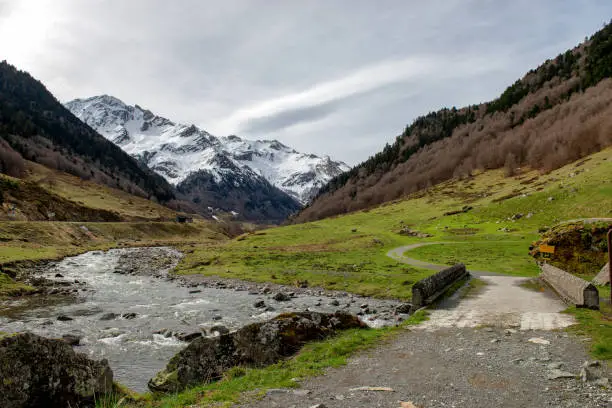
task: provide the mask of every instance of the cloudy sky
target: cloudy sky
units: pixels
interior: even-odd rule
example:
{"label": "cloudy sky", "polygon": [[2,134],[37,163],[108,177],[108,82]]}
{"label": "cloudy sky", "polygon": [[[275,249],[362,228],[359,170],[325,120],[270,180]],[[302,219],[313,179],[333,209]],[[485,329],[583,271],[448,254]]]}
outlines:
{"label": "cloudy sky", "polygon": [[175,121],[194,123],[219,136],[233,134],[250,138],[277,139],[301,151],[327,154],[353,165],[379,150],[417,116],[444,106],[457,106],[489,100],[531,68],[577,44],[612,18],[612,0],[241,0],[0,0],[0,57],[39,78],[61,101],[101,94],[111,94],[130,104],[138,104]]}

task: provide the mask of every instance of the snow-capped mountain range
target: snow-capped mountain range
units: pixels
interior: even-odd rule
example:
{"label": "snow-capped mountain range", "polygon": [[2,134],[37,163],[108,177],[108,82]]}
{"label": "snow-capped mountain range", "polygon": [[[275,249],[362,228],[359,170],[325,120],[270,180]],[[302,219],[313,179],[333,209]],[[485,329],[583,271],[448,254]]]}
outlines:
{"label": "snow-capped mountain range", "polygon": [[149,167],[164,177],[173,185],[179,186],[194,174],[208,173],[217,184],[226,184],[230,178],[233,185],[255,178],[261,177],[293,198],[302,205],[306,204],[327,181],[350,168],[344,163],[332,160],[327,156],[320,157],[312,154],[300,153],[276,140],[247,140],[236,136],[216,137],[194,125],[177,123],[159,116],[137,105],[131,106],[112,96],[104,95],[69,101],[65,106],[77,117],[131,155],[140,159]]}

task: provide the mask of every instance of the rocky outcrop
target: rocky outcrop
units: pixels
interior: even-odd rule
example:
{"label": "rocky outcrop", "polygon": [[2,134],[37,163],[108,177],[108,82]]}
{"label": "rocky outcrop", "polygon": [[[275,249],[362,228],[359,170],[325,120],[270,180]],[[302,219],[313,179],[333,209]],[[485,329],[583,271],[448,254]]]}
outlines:
{"label": "rocky outcrop", "polygon": [[0,406],[4,408],[43,407],[82,407],[94,404],[94,399],[113,390],[113,374],[106,360],[94,361],[79,353],[74,352],[72,348],[62,340],[48,339],[29,333],[19,333],[19,334],[0,336]]}
{"label": "rocky outcrop", "polygon": [[[612,221],[598,221],[598,219],[587,219],[579,221],[562,223],[544,231],[541,239],[532,243],[530,247],[530,254],[539,262],[544,262],[575,274],[586,277],[595,275],[608,260],[607,247],[607,233],[612,227]],[[554,253],[540,253],[541,246],[554,247]],[[600,283],[593,282],[596,286]]]}
{"label": "rocky outcrop", "polygon": [[399,232],[400,235],[406,236],[410,236],[420,238],[425,238],[432,237],[432,235],[430,234],[417,231],[413,230],[410,228],[406,226],[404,226]]}
{"label": "rocky outcrop", "polygon": [[266,322],[251,324],[235,332],[212,338],[197,338],[186,348],[173,357],[166,368],[149,381],[148,386],[153,392],[176,392],[190,386],[220,379],[224,372],[235,366],[263,367],[274,363],[285,357],[295,354],[305,342],[322,339],[340,330],[367,327],[355,316],[344,313],[327,314],[311,312],[284,314]]}

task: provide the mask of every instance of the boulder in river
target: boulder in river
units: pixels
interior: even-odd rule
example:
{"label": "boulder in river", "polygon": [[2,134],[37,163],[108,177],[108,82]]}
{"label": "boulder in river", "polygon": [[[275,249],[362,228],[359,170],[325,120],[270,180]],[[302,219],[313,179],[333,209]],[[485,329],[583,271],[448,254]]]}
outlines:
{"label": "boulder in river", "polygon": [[210,332],[211,335],[221,335],[229,333],[230,331],[228,328],[222,325],[216,325],[212,327],[211,327],[209,332]]}
{"label": "boulder in river", "polygon": [[294,354],[308,341],[319,340],[333,334],[338,330],[368,327],[355,316],[345,313],[330,314],[311,312],[287,313],[265,322],[253,323],[234,332],[211,338],[197,338],[171,359],[166,368],[149,381],[148,386],[151,391],[169,393],[180,391],[190,386],[220,379],[224,372],[235,366],[241,365],[253,367],[264,367]]}
{"label": "boulder in river", "polygon": [[395,313],[400,314],[410,314],[413,309],[413,305],[410,303],[404,303],[395,307]]}
{"label": "boulder in river", "polygon": [[20,333],[16,334],[0,336],[0,406],[4,408],[49,407],[79,407],[94,403],[94,397],[98,398],[113,391],[113,374],[106,360],[97,361],[91,360],[83,354],[77,353],[64,341],[56,339],[48,339],[29,333]]}
{"label": "boulder in river", "polygon": [[292,298],[286,294],[281,292],[277,292],[273,297],[274,300],[279,302],[288,301]]}
{"label": "boulder in river", "polygon": [[264,308],[266,306],[264,301],[262,300],[257,300],[253,305],[253,307],[258,308]]}
{"label": "boulder in river", "polygon": [[81,336],[76,335],[72,334],[66,334],[62,336],[63,341],[72,346],[77,346],[80,344]]}
{"label": "boulder in river", "polygon": [[172,337],[176,335],[177,333],[169,329],[164,328],[153,332],[154,334],[158,334],[163,336],[166,338]]}
{"label": "boulder in river", "polygon": [[197,338],[202,337],[202,332],[192,332],[190,333],[181,333],[176,336],[177,339],[184,342],[190,342]]}
{"label": "boulder in river", "polygon": [[115,313],[109,312],[111,313],[107,313],[101,316],[99,319],[104,321],[111,320],[115,319],[120,316],[119,315]]}

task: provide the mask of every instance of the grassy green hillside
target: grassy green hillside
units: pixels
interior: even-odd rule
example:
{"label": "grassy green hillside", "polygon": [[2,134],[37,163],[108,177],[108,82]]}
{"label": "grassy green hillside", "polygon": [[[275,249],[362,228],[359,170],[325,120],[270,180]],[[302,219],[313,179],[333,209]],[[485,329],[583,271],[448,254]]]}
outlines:
{"label": "grassy green hillside", "polygon": [[[608,149],[547,174],[523,170],[519,175],[505,178],[503,170],[486,172],[473,177],[443,183],[407,198],[372,209],[310,223],[286,226],[244,235],[232,241],[210,247],[195,246],[179,266],[179,273],[194,273],[291,284],[306,280],[311,284],[369,295],[409,298],[412,284],[431,272],[406,266],[386,257],[386,251],[399,246],[420,242],[442,242],[446,243],[422,247],[410,252],[411,257],[442,264],[462,261],[470,268],[524,276],[535,276],[537,268],[529,254],[529,244],[538,238],[540,230],[566,220],[595,217],[612,217],[612,150]],[[432,236],[421,238],[399,235],[403,227]],[[466,212],[449,215],[444,214],[460,211],[465,207],[473,207]]]}

